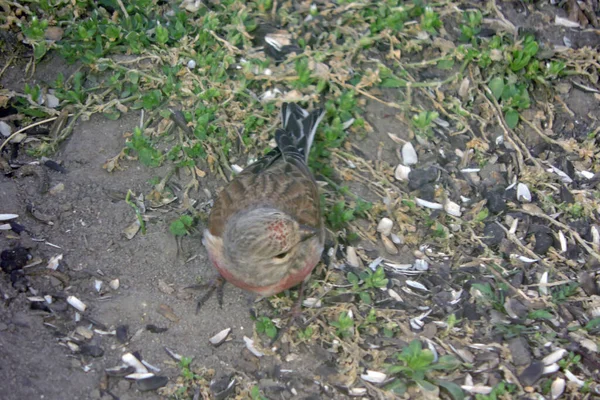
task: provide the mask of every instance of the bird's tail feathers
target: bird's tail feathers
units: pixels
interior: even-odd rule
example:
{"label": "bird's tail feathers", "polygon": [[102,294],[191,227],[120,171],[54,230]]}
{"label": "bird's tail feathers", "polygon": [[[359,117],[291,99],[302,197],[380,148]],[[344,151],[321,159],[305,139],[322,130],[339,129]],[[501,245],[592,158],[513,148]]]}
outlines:
{"label": "bird's tail feathers", "polygon": [[284,156],[293,154],[300,155],[304,162],[307,162],[310,151],[316,132],[318,126],[325,114],[324,109],[316,109],[309,112],[298,105],[294,103],[283,103],[281,110],[281,117],[283,128],[276,131],[275,139],[279,148],[282,152]]}

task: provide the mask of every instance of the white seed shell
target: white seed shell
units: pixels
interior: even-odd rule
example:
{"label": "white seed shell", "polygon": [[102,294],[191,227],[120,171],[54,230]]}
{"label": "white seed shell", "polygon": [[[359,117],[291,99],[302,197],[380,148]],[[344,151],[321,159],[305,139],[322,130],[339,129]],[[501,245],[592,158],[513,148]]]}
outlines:
{"label": "white seed shell", "polygon": [[415,149],[411,142],[408,142],[403,145],[402,150],[402,156],[403,164],[407,166],[417,164],[418,160],[418,157]]}
{"label": "white seed shell", "polygon": [[348,246],[346,250],[346,256],[348,264],[353,267],[358,268],[360,265],[360,261],[356,253],[356,251],[354,247],[350,246]]}
{"label": "white seed shell", "polygon": [[569,370],[565,370],[564,372],[565,376],[569,381],[574,383],[575,384],[580,387],[583,387],[585,383],[584,381],[580,379],[571,372]]}
{"label": "white seed shell", "polygon": [[209,339],[210,343],[215,346],[218,346],[225,342],[231,331],[231,328],[226,328],[215,335]]}
{"label": "white seed shell", "polygon": [[564,379],[560,378],[556,378],[553,382],[551,386],[551,398],[554,400],[554,399],[558,399],[563,393],[566,387],[566,382]]}
{"label": "white seed shell", "polygon": [[402,164],[399,164],[396,168],[394,172],[394,177],[399,181],[405,181],[409,179],[409,175],[411,170],[411,168]]}
{"label": "white seed shell", "polygon": [[444,210],[449,214],[453,216],[460,217],[461,215],[461,206],[456,203],[452,201],[448,200],[444,203]]}
{"label": "white seed shell", "polygon": [[18,214],[0,214],[0,221],[5,221],[18,218],[19,217]]}
{"label": "white seed shell", "polygon": [[320,299],[312,297],[308,298],[307,298],[302,302],[303,306],[307,307],[308,308],[320,308],[322,305],[322,303]]}
{"label": "white seed shell", "polygon": [[244,336],[243,339],[246,345],[246,348],[253,354],[257,357],[259,358],[264,356],[264,354],[255,347],[253,339],[249,338],[246,336]]}
{"label": "white seed shell", "polygon": [[559,349],[550,354],[543,358],[542,362],[547,366],[556,363],[562,359],[568,352],[564,349]]}
{"label": "white seed shell", "polygon": [[560,231],[559,232],[559,238],[561,249],[561,253],[563,253],[567,251],[567,241],[565,236],[562,230]]}
{"label": "white seed shell", "polygon": [[547,283],[548,285],[548,271],[545,271],[542,275],[540,279],[539,286],[539,290],[540,294],[544,296],[548,295],[548,288]]}
{"label": "white seed shell", "polygon": [[543,372],[544,375],[551,374],[557,372],[560,368],[560,366],[556,363],[553,364],[545,366]]}
{"label": "white seed shell", "polygon": [[368,370],[367,370],[365,374],[361,374],[361,379],[371,383],[381,383],[385,381],[387,377],[388,376],[384,373],[378,371]]}
{"label": "white seed shell", "polygon": [[517,198],[520,202],[524,202],[528,203],[532,201],[532,197],[529,188],[524,184],[520,182],[517,185]]}
{"label": "white seed shell", "polygon": [[425,291],[429,291],[424,285],[416,281],[408,280],[406,280],[406,284],[411,287],[414,288]]}
{"label": "white seed shell", "polygon": [[83,313],[86,310],[87,306],[75,296],[68,296],[67,299],[67,303],[79,311]]}
{"label": "white seed shell", "polygon": [[444,208],[443,205],[438,203],[432,202],[418,198],[416,198],[416,202],[419,206],[432,209],[440,209],[440,210]]}
{"label": "white seed shell", "polygon": [[127,379],[137,380],[146,379],[154,376],[154,374],[152,373],[147,372],[145,373],[139,373],[135,372],[137,373],[130,374],[124,377]]}
{"label": "white seed shell", "polygon": [[[136,373],[141,374],[143,374],[148,373],[148,369],[131,353],[126,353],[122,355],[122,361],[126,364],[134,368],[135,368]],[[141,378],[136,378],[139,379],[143,379]]]}
{"label": "white seed shell", "polygon": [[377,226],[377,231],[385,236],[390,236],[393,225],[393,221],[389,218],[383,217],[380,221]]}
{"label": "white seed shell", "polygon": [[114,279],[109,282],[109,287],[113,290],[117,290],[119,288],[120,284],[120,283],[119,279]]}

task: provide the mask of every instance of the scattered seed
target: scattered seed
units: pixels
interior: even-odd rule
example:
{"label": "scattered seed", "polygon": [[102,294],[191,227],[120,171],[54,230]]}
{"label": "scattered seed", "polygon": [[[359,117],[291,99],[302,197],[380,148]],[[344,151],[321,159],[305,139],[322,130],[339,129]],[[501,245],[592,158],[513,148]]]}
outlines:
{"label": "scattered seed", "polygon": [[556,378],[553,382],[551,386],[551,398],[554,400],[554,399],[558,399],[563,393],[566,387],[566,382],[564,379],[560,378]]}
{"label": "scattered seed", "polygon": [[257,349],[254,345],[254,341],[246,336],[244,336],[243,339],[246,345],[246,348],[253,354],[257,357],[259,358],[264,356],[264,353],[263,353]]}
{"label": "scattered seed", "polygon": [[556,363],[553,364],[545,366],[543,370],[543,374],[546,375],[551,374],[560,370],[560,366]]}
{"label": "scattered seed", "polygon": [[406,181],[409,179],[409,175],[412,169],[408,166],[404,166],[406,165],[399,164],[396,168],[394,172],[394,177],[399,181]]}
{"label": "scattered seed", "polygon": [[522,183],[518,183],[517,186],[517,198],[520,202],[524,202],[528,203],[532,201],[532,197],[529,189],[526,185]]}
{"label": "scattered seed", "polygon": [[407,166],[417,164],[418,160],[418,157],[415,149],[411,142],[407,142],[403,145],[402,150],[402,156],[403,164]]}
{"label": "scattered seed", "polygon": [[416,202],[419,206],[431,209],[438,209],[440,210],[444,208],[443,205],[438,203],[432,202],[418,198],[416,198]]}
{"label": "scattered seed", "polygon": [[87,306],[76,297],[71,295],[67,297],[67,303],[79,311],[83,313],[86,310]]}
{"label": "scattered seed", "polygon": [[398,254],[398,249],[392,241],[387,237],[382,234],[381,236],[380,236],[383,243],[385,249],[389,254],[394,255]]}
{"label": "scattered seed", "polygon": [[305,299],[302,304],[306,307],[309,308],[318,308],[322,307],[322,303],[320,299],[312,297]]}
{"label": "scattered seed", "polygon": [[346,249],[346,256],[348,264],[353,267],[358,268],[360,265],[360,261],[356,253],[355,247],[349,246]]}
{"label": "scattered seed", "polygon": [[391,219],[383,217],[379,222],[377,226],[377,232],[378,232],[385,236],[390,236],[393,225],[393,221]]}
{"label": "scattered seed", "polygon": [[550,354],[543,358],[542,362],[547,366],[556,363],[562,359],[566,354],[568,354],[567,350],[563,349],[559,349]]}
{"label": "scattered seed", "polygon": [[360,377],[364,380],[371,383],[381,383],[385,381],[387,377],[388,376],[384,373],[380,372],[371,370],[367,370],[365,374],[361,374]]}
{"label": "scattered seed", "polygon": [[[122,355],[122,361],[126,364],[134,368],[135,368],[135,372],[138,374],[143,374],[148,373],[148,369],[140,362],[140,360],[131,353],[126,353]],[[138,378],[136,379],[140,379],[142,378]],[[134,379],[136,378],[131,378]]]}
{"label": "scattered seed", "polygon": [[114,279],[109,282],[109,287],[113,290],[117,290],[119,288],[120,284],[119,279]]}
{"label": "scattered seed", "polygon": [[224,343],[229,335],[232,329],[230,328],[226,328],[215,335],[209,339],[210,343],[215,346],[217,347]]}
{"label": "scattered seed", "polygon": [[150,378],[154,376],[154,374],[149,372],[144,373],[140,373],[136,372],[137,373],[130,374],[124,377],[127,379],[137,380],[146,379]]}

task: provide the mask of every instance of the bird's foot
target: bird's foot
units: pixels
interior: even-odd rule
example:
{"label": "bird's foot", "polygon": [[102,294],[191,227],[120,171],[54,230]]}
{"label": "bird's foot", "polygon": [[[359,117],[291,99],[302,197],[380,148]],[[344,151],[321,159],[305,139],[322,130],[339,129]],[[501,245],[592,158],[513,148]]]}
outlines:
{"label": "bird's foot", "polygon": [[185,288],[187,289],[202,290],[207,290],[198,300],[196,310],[197,314],[204,304],[213,294],[216,290],[217,296],[217,300],[220,307],[224,306],[223,305],[223,299],[224,291],[225,279],[219,275],[218,275],[206,283],[193,285]]}
{"label": "bird's foot", "polygon": [[299,289],[298,298],[295,302],[290,311],[286,314],[287,321],[284,327],[277,331],[277,335],[271,340],[270,345],[271,347],[275,345],[289,330],[294,324],[299,322],[302,316],[302,306],[304,287],[304,283],[303,281]]}

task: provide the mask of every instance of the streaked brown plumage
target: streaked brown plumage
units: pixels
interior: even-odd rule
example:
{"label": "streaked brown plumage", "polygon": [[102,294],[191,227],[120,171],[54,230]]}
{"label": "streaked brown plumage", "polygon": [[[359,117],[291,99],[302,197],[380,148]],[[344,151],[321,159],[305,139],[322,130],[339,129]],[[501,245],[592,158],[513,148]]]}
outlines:
{"label": "streaked brown plumage", "polygon": [[264,157],[245,169],[220,192],[209,217],[208,229],[204,233],[204,243],[214,266],[224,278],[238,287],[265,296],[275,294],[298,284],[308,277],[319,260],[323,250],[324,230],[318,188],[306,162],[317,127],[324,114],[321,109],[309,113],[295,104],[283,104],[281,115],[283,128],[276,131],[277,147]]}

